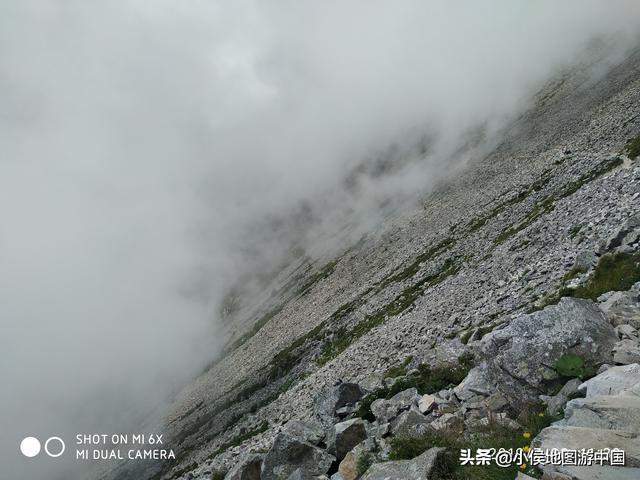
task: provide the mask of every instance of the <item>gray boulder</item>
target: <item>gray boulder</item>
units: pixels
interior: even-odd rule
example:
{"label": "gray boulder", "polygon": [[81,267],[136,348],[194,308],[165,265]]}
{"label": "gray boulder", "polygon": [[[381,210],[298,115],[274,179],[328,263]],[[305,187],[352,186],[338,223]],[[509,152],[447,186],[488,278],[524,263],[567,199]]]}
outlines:
{"label": "gray boulder", "polygon": [[365,393],[359,385],[354,383],[341,383],[322,392],[316,399],[314,406],[314,413],[324,428],[326,428],[333,424],[336,419],[336,411],[347,406],[353,406],[362,398]]}
{"label": "gray boulder", "polygon": [[628,339],[637,341],[639,337],[637,329],[632,326],[628,324],[624,324],[616,327],[615,330],[621,340]]}
{"label": "gray boulder", "polygon": [[361,418],[356,418],[336,424],[329,429],[327,437],[327,451],[336,457],[337,461],[341,461],[354,447],[367,438],[366,423]]}
{"label": "gray boulder", "polygon": [[314,476],[325,474],[336,459],[332,455],[308,442],[302,440],[285,433],[281,433],[276,436],[273,445],[265,457],[263,463],[261,480],[279,480],[286,478],[294,472],[299,469],[302,473]]}
{"label": "gray boulder", "polygon": [[418,437],[423,435],[426,431],[427,427],[429,424],[429,419],[417,411],[412,409],[400,414],[391,424],[391,431],[394,436],[403,437]]}
{"label": "gray boulder", "polygon": [[545,429],[532,441],[532,446],[546,450],[556,449],[560,450],[564,448],[571,450],[591,449],[598,450],[618,448],[625,451],[626,466],[640,468],[640,440],[638,434],[619,430],[612,430],[596,428],[554,425]]}
{"label": "gray boulder", "polygon": [[325,437],[325,433],[321,426],[315,423],[307,422],[303,422],[295,420],[291,420],[283,426],[283,431],[292,436],[301,439],[314,445],[318,445]]}
{"label": "gray boulder", "polygon": [[287,477],[287,480],[330,480],[326,475],[315,475],[311,474],[304,470],[300,468],[298,468]]}
{"label": "gray boulder", "polygon": [[437,468],[442,460],[445,450],[444,448],[431,448],[419,456],[411,460],[395,461],[373,464],[361,478],[364,480],[437,480]]}
{"label": "gray boulder", "polygon": [[637,340],[625,339],[618,342],[614,345],[613,354],[614,363],[624,365],[635,363],[640,363],[640,345]]}
{"label": "gray boulder", "polygon": [[493,376],[490,372],[488,362],[482,362],[481,364],[471,370],[462,382],[453,389],[455,396],[462,401],[469,401],[478,396],[489,396],[495,389],[493,382]]}
{"label": "gray boulder", "polygon": [[380,423],[388,422],[397,417],[400,412],[407,410],[413,406],[416,406],[421,397],[418,393],[416,388],[411,388],[400,392],[389,399],[376,399],[371,405],[371,410],[373,414]]}
{"label": "gray boulder", "polygon": [[561,424],[563,425],[614,430],[620,430],[640,434],[640,397],[622,394],[613,396],[594,396],[582,399],[575,399],[567,403],[565,411],[565,417]]}
{"label": "gray boulder", "polygon": [[635,328],[640,330],[640,282],[637,282],[629,291],[623,292],[609,292],[598,299],[601,300],[600,307],[612,324],[616,326],[625,324],[629,324]]}
{"label": "gray boulder", "polygon": [[264,457],[264,454],[250,454],[245,457],[230,470],[225,477],[225,480],[260,480],[261,474],[261,469]]}
{"label": "gray boulder", "polygon": [[580,385],[579,390],[585,394],[587,398],[594,396],[611,395],[616,395],[631,389],[640,383],[640,364],[631,364],[629,365],[611,367],[604,372]]}
{"label": "gray boulder", "polygon": [[516,400],[525,399],[542,390],[547,382],[558,379],[559,375],[554,368],[555,363],[565,354],[574,354],[580,356],[587,365],[596,367],[611,360],[611,352],[617,339],[617,334],[607,319],[594,303],[588,300],[563,297],[557,305],[548,306],[544,310],[517,317],[506,327],[489,333],[482,339],[480,347],[482,356],[486,359],[486,364],[474,368],[467,379],[454,391],[460,399],[475,392],[487,392],[500,391],[508,398]]}
{"label": "gray boulder", "polygon": [[600,254],[614,250],[621,252],[631,253],[635,250],[634,246],[640,241],[640,215],[633,215],[627,219],[624,223],[604,244],[600,250]]}

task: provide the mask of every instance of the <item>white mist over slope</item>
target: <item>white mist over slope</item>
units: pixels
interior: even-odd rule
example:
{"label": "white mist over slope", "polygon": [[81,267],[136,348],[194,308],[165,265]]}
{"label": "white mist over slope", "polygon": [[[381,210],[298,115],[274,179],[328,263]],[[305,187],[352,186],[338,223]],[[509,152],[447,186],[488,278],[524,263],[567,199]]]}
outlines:
{"label": "white mist over slope", "polygon": [[[640,6],[636,0],[444,1],[215,2],[211,1],[6,1],[0,7],[0,373],[3,386],[0,395],[1,459],[13,478],[37,478],[16,449],[22,436],[70,436],[76,432],[129,431],[140,413],[155,407],[213,357],[221,339],[216,337],[217,303],[232,280],[278,252],[264,221],[274,215],[284,215],[306,200],[324,228],[335,210],[351,208],[367,219],[382,195],[417,195],[426,188],[469,130],[482,124],[490,134],[527,106],[527,99],[552,73],[575,58],[595,37],[614,38],[621,49],[633,43],[640,26]],[[409,149],[429,134],[431,156],[408,174],[364,183],[354,194],[337,188],[353,168],[394,144]]]}

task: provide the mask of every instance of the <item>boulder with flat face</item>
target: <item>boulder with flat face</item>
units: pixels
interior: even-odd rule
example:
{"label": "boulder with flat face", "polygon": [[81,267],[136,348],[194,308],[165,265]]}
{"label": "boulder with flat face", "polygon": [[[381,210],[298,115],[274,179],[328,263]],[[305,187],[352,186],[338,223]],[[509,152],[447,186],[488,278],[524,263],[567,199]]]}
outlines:
{"label": "boulder with flat face", "polygon": [[301,439],[314,445],[318,445],[325,437],[325,433],[321,426],[315,423],[309,422],[303,422],[296,420],[292,420],[283,425],[283,431],[290,435]]}
{"label": "boulder with flat face", "polygon": [[370,467],[361,478],[364,480],[437,480],[437,468],[440,463],[445,452],[445,448],[431,448],[419,456],[411,460],[394,461],[374,464]]}
{"label": "boulder with flat face", "polygon": [[640,384],[640,364],[630,364],[628,365],[612,367],[604,372],[580,385],[579,390],[585,394],[587,398],[594,396],[611,395],[615,395],[632,389]]}
{"label": "boulder with flat face", "polygon": [[273,445],[263,460],[261,480],[278,480],[286,478],[299,468],[302,473],[312,475],[321,475],[326,473],[335,460],[334,456],[310,443],[297,438],[285,433],[281,433],[276,436]]}
{"label": "boulder with flat face", "polygon": [[330,428],[327,437],[327,451],[334,455],[338,461],[342,460],[348,452],[352,450],[355,446],[367,438],[366,422],[359,418],[354,418],[337,424]]}
{"label": "boulder with flat face", "polygon": [[411,409],[400,414],[391,424],[391,431],[394,436],[399,437],[418,437],[424,435],[430,422],[429,419],[415,410]]}
{"label": "boulder with flat face", "polygon": [[614,329],[600,309],[592,301],[573,298],[562,298],[558,304],[549,306],[540,311],[517,317],[505,327],[487,334],[478,345],[484,362],[470,371],[466,379],[454,390],[458,398],[464,400],[476,394],[489,395],[499,391],[514,401],[527,399],[543,390],[546,383],[559,380],[560,374],[555,368],[558,361],[565,355],[578,356],[589,367],[596,368],[602,364],[612,361],[612,349],[618,338]]}
{"label": "boulder with flat face", "polygon": [[319,422],[326,428],[332,425],[337,419],[336,412],[344,407],[353,406],[362,398],[365,393],[363,389],[357,384],[353,383],[341,383],[324,391],[316,398],[314,406],[314,413]]}

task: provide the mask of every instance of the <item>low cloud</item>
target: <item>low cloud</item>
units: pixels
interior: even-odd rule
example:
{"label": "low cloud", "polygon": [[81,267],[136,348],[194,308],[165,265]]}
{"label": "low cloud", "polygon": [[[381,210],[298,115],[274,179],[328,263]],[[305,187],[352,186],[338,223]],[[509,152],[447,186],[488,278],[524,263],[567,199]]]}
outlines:
{"label": "low cloud", "polygon": [[[377,222],[380,206],[391,199],[416,199],[451,163],[465,160],[454,154],[480,125],[488,138],[527,106],[531,95],[553,74],[579,56],[596,39],[604,40],[619,54],[635,42],[640,20],[637,0],[497,1],[304,2],[126,1],[117,2],[12,0],[0,5],[0,254],[1,454],[3,469],[11,478],[44,478],[52,463],[21,458],[16,447],[22,437],[127,430],[161,411],[163,404],[216,354],[220,346],[219,303],[226,290],[241,276],[270,266],[294,240],[313,250],[312,237],[332,231],[338,218],[362,226]],[[47,478],[76,478],[81,473],[79,464],[61,461]]]}

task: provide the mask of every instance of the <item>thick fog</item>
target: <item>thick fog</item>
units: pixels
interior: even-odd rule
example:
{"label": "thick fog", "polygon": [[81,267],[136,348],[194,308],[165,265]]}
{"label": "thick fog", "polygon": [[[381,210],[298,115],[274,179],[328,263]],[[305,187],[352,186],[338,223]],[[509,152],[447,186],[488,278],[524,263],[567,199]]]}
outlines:
{"label": "thick fog", "polygon": [[[640,5],[637,0],[351,1],[170,1],[6,0],[0,3],[0,370],[0,469],[13,479],[76,478],[82,466],[71,461],[23,458],[17,448],[22,437],[59,435],[70,440],[75,432],[129,432],[150,411],[160,411],[163,402],[214,357],[221,344],[218,313],[222,296],[238,278],[282,256],[289,232],[306,241],[304,233],[283,227],[285,237],[271,230],[275,218],[286,219],[304,205],[316,228],[328,231],[336,215],[351,211],[357,221],[374,220],[382,197],[418,198],[449,163],[466,161],[451,155],[479,124],[490,137],[527,106],[531,95],[552,75],[578,57],[597,38],[606,40],[621,56],[640,28]],[[392,162],[420,156],[426,143],[428,155],[386,176],[371,175],[345,191],[345,178],[382,158]]]}

